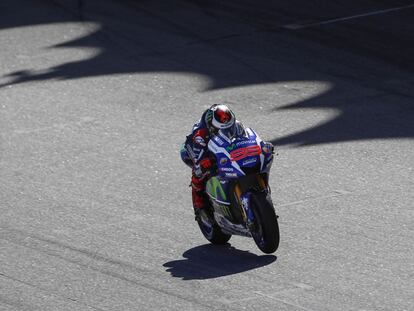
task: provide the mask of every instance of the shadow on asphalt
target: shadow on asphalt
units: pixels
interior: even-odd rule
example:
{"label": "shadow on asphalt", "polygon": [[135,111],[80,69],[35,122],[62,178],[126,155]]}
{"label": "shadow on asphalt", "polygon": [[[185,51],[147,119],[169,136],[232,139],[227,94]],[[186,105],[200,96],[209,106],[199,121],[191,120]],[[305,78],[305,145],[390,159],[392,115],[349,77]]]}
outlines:
{"label": "shadow on asphalt", "polygon": [[[324,81],[332,88],[312,98],[303,98],[292,104],[284,106],[274,94],[274,108],[263,112],[267,115],[286,109],[302,110],[325,109],[338,111],[332,119],[296,133],[283,136],[265,137],[276,145],[292,144],[297,146],[360,140],[414,137],[414,108],[412,104],[414,76],[414,45],[410,44],[414,39],[413,9],[326,25],[295,30],[283,26],[302,21],[318,22],[343,15],[352,15],[386,8],[393,5],[392,1],[314,1],[310,2],[301,0],[283,1],[156,1],[121,0],[116,2],[91,0],[53,1],[6,0],[1,3],[0,18],[0,29],[69,22],[93,22],[101,27],[83,37],[43,49],[76,48],[94,48],[100,50],[94,57],[60,64],[40,71],[27,69],[3,74],[1,87],[34,81],[46,81],[54,79],[71,79],[127,73],[168,72],[197,74],[209,78],[210,84],[204,91],[234,87],[294,81]],[[398,6],[411,2],[400,0]],[[302,91],[291,89],[291,93]],[[246,106],[256,102],[245,102]]]}
{"label": "shadow on asphalt", "polygon": [[244,272],[271,264],[277,260],[277,257],[273,255],[263,255],[259,256],[250,252],[239,250],[228,244],[222,246],[218,246],[210,244],[206,244],[187,250],[182,254],[185,259],[172,261],[168,262],[163,265],[173,277],[182,278],[183,280],[206,279],[217,278],[225,276]]}

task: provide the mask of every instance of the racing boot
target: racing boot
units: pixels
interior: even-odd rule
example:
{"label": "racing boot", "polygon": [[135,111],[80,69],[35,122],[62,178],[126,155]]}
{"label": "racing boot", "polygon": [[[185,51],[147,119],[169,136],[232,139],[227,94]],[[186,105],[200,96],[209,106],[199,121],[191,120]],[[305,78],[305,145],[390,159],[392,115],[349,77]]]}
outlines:
{"label": "racing boot", "polygon": [[201,191],[194,191],[194,189],[192,193],[193,203],[193,207],[195,216],[195,220],[198,221],[202,218],[208,218],[208,216],[206,212],[207,208],[205,197]]}
{"label": "racing boot", "polygon": [[206,196],[204,192],[205,185],[205,181],[202,179],[198,178],[195,176],[193,176],[191,185],[192,187],[192,199],[195,216],[195,220],[198,221],[203,217],[205,218],[209,218],[208,211],[208,201]]}

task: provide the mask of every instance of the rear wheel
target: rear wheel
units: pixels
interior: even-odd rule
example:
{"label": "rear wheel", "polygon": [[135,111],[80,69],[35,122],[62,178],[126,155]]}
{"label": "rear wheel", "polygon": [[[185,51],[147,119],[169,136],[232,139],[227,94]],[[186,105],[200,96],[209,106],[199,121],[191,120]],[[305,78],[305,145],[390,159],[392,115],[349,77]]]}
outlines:
{"label": "rear wheel", "polygon": [[213,219],[210,218],[213,216],[205,216],[207,217],[202,217],[197,221],[200,229],[206,239],[213,244],[220,245],[226,244],[229,240],[231,237],[231,235],[223,233],[220,228]]}
{"label": "rear wheel", "polygon": [[252,195],[252,206],[255,219],[254,227],[251,233],[255,242],[259,249],[265,253],[272,253],[276,251],[279,245],[279,240],[280,240],[278,223],[274,208],[269,196],[268,198],[265,193],[256,193]]}

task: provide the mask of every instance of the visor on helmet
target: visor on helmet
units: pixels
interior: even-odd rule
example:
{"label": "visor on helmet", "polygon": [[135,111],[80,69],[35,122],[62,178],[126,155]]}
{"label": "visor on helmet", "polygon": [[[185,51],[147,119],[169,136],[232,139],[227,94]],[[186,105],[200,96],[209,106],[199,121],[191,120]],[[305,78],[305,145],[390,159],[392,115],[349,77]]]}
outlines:
{"label": "visor on helmet", "polygon": [[213,112],[212,125],[217,129],[226,129],[232,127],[235,123],[235,117],[233,113],[227,106],[223,105],[219,105],[213,108]]}

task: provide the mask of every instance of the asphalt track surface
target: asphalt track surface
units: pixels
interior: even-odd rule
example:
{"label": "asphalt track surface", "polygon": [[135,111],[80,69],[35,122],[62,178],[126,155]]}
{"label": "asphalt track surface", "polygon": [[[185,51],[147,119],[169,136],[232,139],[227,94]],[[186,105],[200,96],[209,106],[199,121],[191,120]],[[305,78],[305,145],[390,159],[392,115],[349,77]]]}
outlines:
{"label": "asphalt track surface", "polygon": [[[414,1],[134,1],[20,1],[2,0],[0,8],[0,310],[414,310],[414,107]],[[281,244],[274,255],[261,254],[250,238],[232,237],[230,246],[214,247],[207,243],[194,222],[188,185],[190,173],[180,160],[177,149],[204,108],[219,102],[227,103],[244,123],[258,131],[262,138],[274,142],[279,153],[272,171],[271,182],[280,225]]]}

